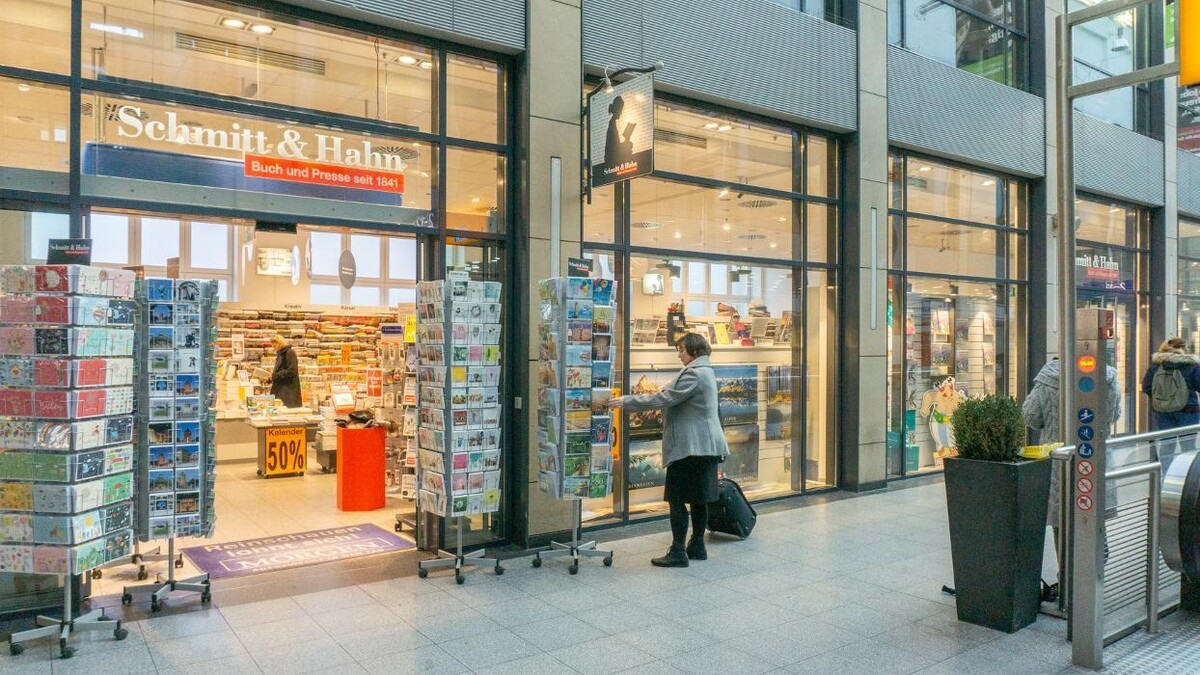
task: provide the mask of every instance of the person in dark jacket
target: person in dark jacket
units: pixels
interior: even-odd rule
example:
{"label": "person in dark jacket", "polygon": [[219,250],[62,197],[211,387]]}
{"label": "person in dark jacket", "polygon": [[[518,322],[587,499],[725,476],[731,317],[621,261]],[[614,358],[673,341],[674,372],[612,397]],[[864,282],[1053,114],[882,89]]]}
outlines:
{"label": "person in dark jacket", "polygon": [[272,345],[276,351],[276,361],[270,381],[271,394],[281,401],[288,408],[300,407],[302,402],[298,369],[298,361],[295,353],[290,344],[283,336],[276,334],[271,339]]}
{"label": "person in dark jacket", "polygon": [[[651,564],[661,567],[687,567],[690,560],[707,560],[704,536],[707,526],[708,504],[718,499],[718,464],[730,453],[718,415],[718,395],[715,377],[710,360],[711,349],[706,340],[698,334],[690,333],[677,340],[678,355],[684,367],[672,382],[655,394],[622,396],[609,402],[609,408],[623,407],[630,411],[661,409],[663,413],[663,462],[667,467],[663,499],[669,503],[673,543],[665,556],[653,559]],[[693,536],[684,547],[688,529],[689,506]]]}
{"label": "person in dark jacket", "polygon": [[1192,425],[1200,424],[1200,398],[1197,393],[1200,389],[1200,357],[1187,352],[1186,343],[1182,338],[1171,338],[1161,345],[1159,351],[1152,355],[1151,364],[1142,381],[1142,392],[1152,397],[1153,378],[1160,368],[1181,370],[1185,381],[1189,389],[1188,400],[1184,408],[1176,412],[1162,412],[1152,411],[1152,419],[1154,430],[1163,430]]}

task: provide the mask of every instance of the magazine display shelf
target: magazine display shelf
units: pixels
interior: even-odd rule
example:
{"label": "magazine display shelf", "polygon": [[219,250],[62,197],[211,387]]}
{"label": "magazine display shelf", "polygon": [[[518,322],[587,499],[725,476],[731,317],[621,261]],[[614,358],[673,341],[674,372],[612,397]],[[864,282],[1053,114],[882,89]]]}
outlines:
{"label": "magazine display shelf", "polygon": [[11,634],[10,654],[22,654],[28,641],[57,636],[62,659],[75,654],[68,641],[73,632],[111,631],[117,641],[128,636],[120,621],[106,616],[101,608],[74,617],[72,579],[127,556],[132,549],[133,370],[134,276],[129,272],[73,265],[0,266],[0,572],[57,575],[64,590],[62,617],[37,616],[37,628]]}
{"label": "magazine display shelf", "polygon": [[491,565],[497,575],[504,573],[499,560],[485,557],[483,549],[464,553],[462,547],[463,518],[499,511],[501,492],[501,404],[500,399],[501,283],[470,281],[465,273],[450,273],[447,280],[418,283],[418,420],[418,511],[454,521],[457,548],[452,552],[439,550],[436,558],[419,562],[418,575],[426,579],[429,569],[454,568],[456,584],[465,583],[464,568]]}

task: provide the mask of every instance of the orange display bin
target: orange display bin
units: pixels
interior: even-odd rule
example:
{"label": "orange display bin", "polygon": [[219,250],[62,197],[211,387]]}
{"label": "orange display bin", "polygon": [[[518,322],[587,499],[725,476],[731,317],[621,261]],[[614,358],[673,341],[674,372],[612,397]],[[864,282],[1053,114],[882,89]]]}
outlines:
{"label": "orange display bin", "polygon": [[383,508],[385,504],[385,427],[374,427],[361,429],[339,428],[337,434],[337,508],[343,511],[367,511]]}

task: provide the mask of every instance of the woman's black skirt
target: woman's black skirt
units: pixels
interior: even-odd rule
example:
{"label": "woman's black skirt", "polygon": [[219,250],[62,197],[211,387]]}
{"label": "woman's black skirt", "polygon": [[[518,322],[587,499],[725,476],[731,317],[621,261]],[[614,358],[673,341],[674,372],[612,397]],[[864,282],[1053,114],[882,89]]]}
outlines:
{"label": "woman's black skirt", "polygon": [[663,500],[669,501],[681,501],[687,503],[709,503],[718,500],[718,470],[719,458],[707,456],[689,456],[671,463],[667,468]]}

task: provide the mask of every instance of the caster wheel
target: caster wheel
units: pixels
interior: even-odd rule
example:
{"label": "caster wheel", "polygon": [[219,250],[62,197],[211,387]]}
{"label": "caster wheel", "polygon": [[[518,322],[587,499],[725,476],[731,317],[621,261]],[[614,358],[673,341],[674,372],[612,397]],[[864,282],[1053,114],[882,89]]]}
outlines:
{"label": "caster wheel", "polygon": [[418,569],[418,574],[419,578],[424,579],[428,577],[428,570],[423,568]]}
{"label": "caster wheel", "polygon": [[25,645],[16,643],[10,643],[10,655],[15,656],[22,654],[25,650]]}
{"label": "caster wheel", "polygon": [[91,572],[91,579],[97,580],[102,578],[103,574],[102,570],[96,569]]}
{"label": "caster wheel", "polygon": [[498,575],[503,575],[505,571],[505,570],[502,566],[498,565],[497,565],[494,570],[495,574]]}
{"label": "caster wheel", "polygon": [[535,557],[532,561],[531,563],[533,568],[540,568],[542,565],[542,559],[539,558],[541,557]]}
{"label": "caster wheel", "polygon": [[578,563],[573,563],[568,570],[570,575],[575,575],[579,572],[579,567]]}
{"label": "caster wheel", "polygon": [[151,604],[151,612],[159,612],[161,609],[161,605],[159,601],[155,599],[152,599]]}
{"label": "caster wheel", "polygon": [[73,657],[75,650],[71,647],[67,645],[67,641],[64,639],[60,639],[60,655],[62,659],[69,659]]}
{"label": "caster wheel", "polygon": [[456,573],[455,580],[457,585],[463,585],[465,582],[465,576],[460,573]]}
{"label": "caster wheel", "polygon": [[145,568],[140,568],[137,574],[137,578],[140,582],[140,580],[144,580],[148,577],[148,573],[146,572]]}
{"label": "caster wheel", "polygon": [[402,531],[402,527],[401,525],[397,523],[394,527],[394,531],[397,533],[401,533]]}
{"label": "caster wheel", "polygon": [[602,561],[605,567],[611,567],[613,563],[613,558],[610,554],[610,556],[605,557]]}
{"label": "caster wheel", "polygon": [[121,641],[125,639],[128,635],[127,629],[121,628],[117,628],[113,634],[114,640]]}
{"label": "caster wheel", "polygon": [[176,569],[182,569],[184,565],[182,558],[175,560],[174,565]]}
{"label": "caster wheel", "polygon": [[132,604],[133,599],[132,594],[128,593],[124,593],[121,598],[122,605],[128,606]]}

